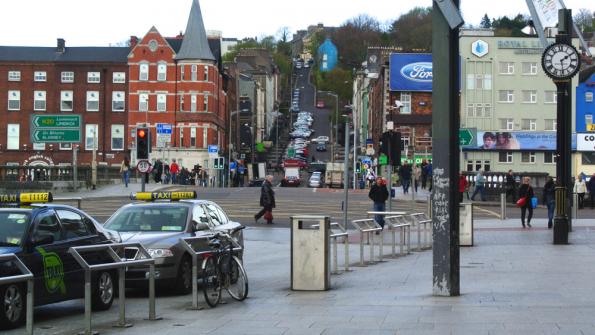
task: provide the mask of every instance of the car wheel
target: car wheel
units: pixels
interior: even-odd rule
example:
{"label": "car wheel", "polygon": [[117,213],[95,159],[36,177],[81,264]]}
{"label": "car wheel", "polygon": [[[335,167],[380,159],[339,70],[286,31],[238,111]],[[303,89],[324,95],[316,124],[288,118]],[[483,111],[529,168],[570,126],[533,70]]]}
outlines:
{"label": "car wheel", "polygon": [[0,315],[0,329],[10,329],[15,328],[24,323],[26,312],[26,294],[22,285],[15,284],[11,284],[0,288],[0,298],[2,299],[1,303],[2,309]]}
{"label": "car wheel", "polygon": [[115,277],[112,272],[108,271],[100,271],[95,278],[92,288],[92,309],[96,311],[108,310],[111,306],[113,302],[115,294]]}
{"label": "car wheel", "polygon": [[184,256],[182,259],[178,268],[178,271],[175,288],[176,293],[181,294],[189,294],[192,290],[192,262],[189,256]]}

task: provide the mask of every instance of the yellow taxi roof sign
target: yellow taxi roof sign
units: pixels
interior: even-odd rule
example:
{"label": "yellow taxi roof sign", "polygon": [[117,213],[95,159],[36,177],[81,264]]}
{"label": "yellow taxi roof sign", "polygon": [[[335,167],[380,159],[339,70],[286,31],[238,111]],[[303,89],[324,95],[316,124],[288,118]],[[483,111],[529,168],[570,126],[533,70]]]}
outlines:
{"label": "yellow taxi roof sign", "polygon": [[28,193],[22,192],[24,193],[0,194],[0,203],[17,204],[45,203],[53,201],[53,197],[51,192],[44,192]]}
{"label": "yellow taxi roof sign", "polygon": [[168,200],[172,201],[186,199],[196,199],[197,195],[196,191],[181,191],[179,192],[142,192],[132,193],[130,197],[132,201],[133,200],[151,201],[160,200]]}

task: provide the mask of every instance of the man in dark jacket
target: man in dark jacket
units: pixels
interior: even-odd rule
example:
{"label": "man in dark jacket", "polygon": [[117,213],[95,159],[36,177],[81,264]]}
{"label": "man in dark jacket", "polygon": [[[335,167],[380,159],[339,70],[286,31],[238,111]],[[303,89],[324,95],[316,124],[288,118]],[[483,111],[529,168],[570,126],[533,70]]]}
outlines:
{"label": "man in dark jacket", "polygon": [[590,178],[587,184],[587,188],[590,195],[591,209],[594,209],[595,205],[595,173],[593,173],[593,174]]}
{"label": "man in dark jacket", "polygon": [[511,195],[512,203],[516,205],[516,192],[517,194],[516,187],[516,182],[512,170],[509,170],[506,176],[506,180],[505,184],[506,190],[506,197],[508,198],[509,195]]}
{"label": "man in dark jacket", "polygon": [[267,175],[263,184],[261,188],[260,206],[264,207],[254,216],[255,223],[264,215],[266,221],[267,219],[267,224],[273,224],[272,219],[272,209],[275,208],[275,201],[274,192],[272,188],[273,175]]}
{"label": "man in dark jacket", "polygon": [[[374,211],[383,212],[385,211],[385,203],[389,196],[388,189],[387,191],[386,184],[381,176],[376,178],[376,183],[372,185],[372,186],[369,192],[369,197],[373,202],[373,207]],[[384,215],[375,215],[375,219],[378,224],[382,227],[384,227]]]}
{"label": "man in dark jacket", "polygon": [[406,160],[401,167],[399,171],[400,176],[402,183],[404,194],[407,194],[411,181],[412,173],[412,169],[410,165],[409,165]]}

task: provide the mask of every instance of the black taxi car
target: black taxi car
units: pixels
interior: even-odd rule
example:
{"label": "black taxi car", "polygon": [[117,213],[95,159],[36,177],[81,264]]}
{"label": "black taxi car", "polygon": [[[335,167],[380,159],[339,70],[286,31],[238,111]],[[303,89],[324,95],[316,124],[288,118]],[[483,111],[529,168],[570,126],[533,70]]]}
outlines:
{"label": "black taxi car", "polygon": [[[104,224],[105,228],[118,232],[123,242],[136,242],[142,244],[155,260],[155,269],[156,283],[162,288],[173,288],[177,293],[184,294],[190,293],[192,289],[192,259],[180,242],[180,238],[202,236],[212,234],[217,231],[231,233],[233,229],[239,227],[240,223],[230,220],[225,212],[215,202],[196,199],[197,195],[195,191],[188,192],[140,192],[131,194],[131,199],[139,201],[122,206]],[[128,268],[126,274],[126,287],[133,288],[146,286],[148,282],[148,274],[146,269],[136,268]],[[232,236],[243,246],[242,230],[235,232]],[[132,248],[128,248],[126,258],[134,258],[137,252]],[[196,247],[208,247],[205,239],[204,244]]]}
{"label": "black taxi car", "polygon": [[[105,229],[91,217],[79,209],[67,205],[51,204],[52,198],[51,193],[22,193],[0,195],[0,254],[14,253],[34,275],[34,305],[37,306],[74,299],[84,298],[84,271],[67,251],[71,247],[118,242],[118,234]],[[0,285],[0,328],[15,328],[24,322],[26,311],[26,283]],[[109,271],[97,271],[92,277],[92,305],[95,310],[105,310],[110,308],[113,302],[116,277],[116,273]],[[0,277],[15,275],[16,267],[10,262],[0,263]]]}

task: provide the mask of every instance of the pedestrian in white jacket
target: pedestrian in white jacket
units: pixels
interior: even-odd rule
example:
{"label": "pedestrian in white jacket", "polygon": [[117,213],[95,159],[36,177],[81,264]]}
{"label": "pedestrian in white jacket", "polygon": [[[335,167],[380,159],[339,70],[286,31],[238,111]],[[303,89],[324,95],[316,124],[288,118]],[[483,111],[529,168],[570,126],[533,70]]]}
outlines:
{"label": "pedestrian in white jacket", "polygon": [[578,196],[578,207],[579,209],[583,209],[584,203],[584,198],[586,191],[586,185],[585,181],[580,177],[582,176],[577,176],[576,179],[573,190],[573,192],[577,194]]}

